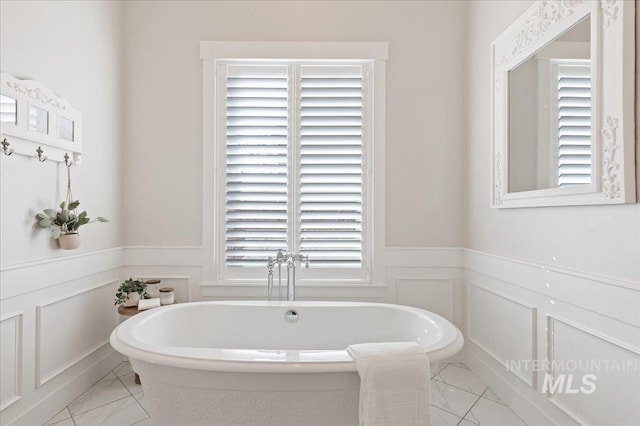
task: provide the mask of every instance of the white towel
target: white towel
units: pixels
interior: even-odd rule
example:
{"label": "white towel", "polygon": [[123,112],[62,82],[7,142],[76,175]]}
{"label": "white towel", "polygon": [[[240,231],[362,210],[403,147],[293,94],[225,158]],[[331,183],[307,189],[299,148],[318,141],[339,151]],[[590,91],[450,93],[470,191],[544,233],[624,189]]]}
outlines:
{"label": "white towel", "polygon": [[361,379],[359,410],[360,426],[431,426],[431,419],[429,389],[430,369],[428,360],[423,348],[414,342],[399,342],[395,343],[382,343],[356,344],[348,347],[347,351],[354,360]]}
{"label": "white towel", "polygon": [[140,311],[158,307],[162,304],[160,304],[160,299],[158,298],[153,298],[149,299],[140,299],[138,303],[138,310]]}

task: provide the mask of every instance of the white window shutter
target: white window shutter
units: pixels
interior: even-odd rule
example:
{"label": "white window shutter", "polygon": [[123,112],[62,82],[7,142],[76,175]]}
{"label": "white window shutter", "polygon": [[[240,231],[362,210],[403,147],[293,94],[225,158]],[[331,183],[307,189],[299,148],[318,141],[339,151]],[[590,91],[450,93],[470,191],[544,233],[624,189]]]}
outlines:
{"label": "white window shutter", "polygon": [[561,64],[557,67],[558,119],[558,186],[562,186],[591,183],[591,89],[590,66],[583,64]]}
{"label": "white window shutter", "polygon": [[232,267],[265,266],[267,257],[274,254],[277,249],[287,250],[287,189],[288,87],[286,66],[255,66],[231,65],[227,67],[226,86],[226,265]]}
{"label": "white window shutter", "polygon": [[363,185],[363,77],[362,66],[303,65],[300,70],[300,128],[299,167],[300,172],[298,228],[299,232],[299,250],[308,255],[314,266],[339,267],[362,267]]}
{"label": "white window shutter", "polygon": [[365,83],[362,64],[315,64],[285,63],[268,65],[246,63],[225,65],[225,129],[225,267],[265,267],[268,256],[273,256],[279,249],[307,254],[314,268],[363,268],[363,235],[365,143]]}

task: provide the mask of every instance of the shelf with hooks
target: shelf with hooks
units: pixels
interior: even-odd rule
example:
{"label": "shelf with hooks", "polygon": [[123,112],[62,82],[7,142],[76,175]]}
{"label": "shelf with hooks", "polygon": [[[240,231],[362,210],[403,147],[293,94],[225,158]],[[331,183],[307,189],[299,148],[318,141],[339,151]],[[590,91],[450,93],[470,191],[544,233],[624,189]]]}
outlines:
{"label": "shelf with hooks", "polygon": [[8,157],[17,154],[36,158],[40,162],[56,162],[80,164],[82,154],[82,119],[80,111],[72,107],[68,101],[55,95],[52,91],[42,84],[35,81],[18,79],[6,73],[1,73],[0,78],[0,121],[2,152],[1,156]]}
{"label": "shelf with hooks", "polygon": [[[65,163],[67,165],[71,164],[80,166],[82,157],[85,154],[81,152],[73,152],[57,147],[49,145],[43,145],[27,140],[14,138],[8,139],[2,131],[1,147],[0,149],[2,153],[0,156],[7,157],[17,154],[31,157],[35,157],[38,161],[43,163],[49,161]],[[15,142],[10,142],[10,140]]]}

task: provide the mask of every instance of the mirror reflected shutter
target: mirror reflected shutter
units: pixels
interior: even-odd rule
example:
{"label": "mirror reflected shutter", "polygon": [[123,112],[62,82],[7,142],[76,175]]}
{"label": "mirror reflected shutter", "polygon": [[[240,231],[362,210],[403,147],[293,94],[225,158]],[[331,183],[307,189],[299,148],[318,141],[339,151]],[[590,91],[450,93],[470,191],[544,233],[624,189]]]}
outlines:
{"label": "mirror reflected shutter", "polygon": [[557,64],[557,91],[558,113],[557,117],[558,141],[558,187],[580,184],[587,184],[591,182],[591,88],[590,64],[571,63]]}

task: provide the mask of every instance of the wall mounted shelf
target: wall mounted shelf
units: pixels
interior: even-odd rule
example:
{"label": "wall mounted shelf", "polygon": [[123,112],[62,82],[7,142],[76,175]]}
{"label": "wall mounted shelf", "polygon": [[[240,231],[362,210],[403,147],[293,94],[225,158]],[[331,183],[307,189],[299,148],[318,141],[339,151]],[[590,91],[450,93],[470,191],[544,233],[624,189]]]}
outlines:
{"label": "wall mounted shelf", "polygon": [[36,157],[41,161],[48,161],[65,162],[65,153],[75,164],[79,164],[82,153],[82,119],[80,111],[72,107],[68,101],[55,95],[52,91],[41,83],[31,80],[22,80],[3,72],[0,76],[0,139],[3,143],[3,150],[6,155],[17,154]]}

